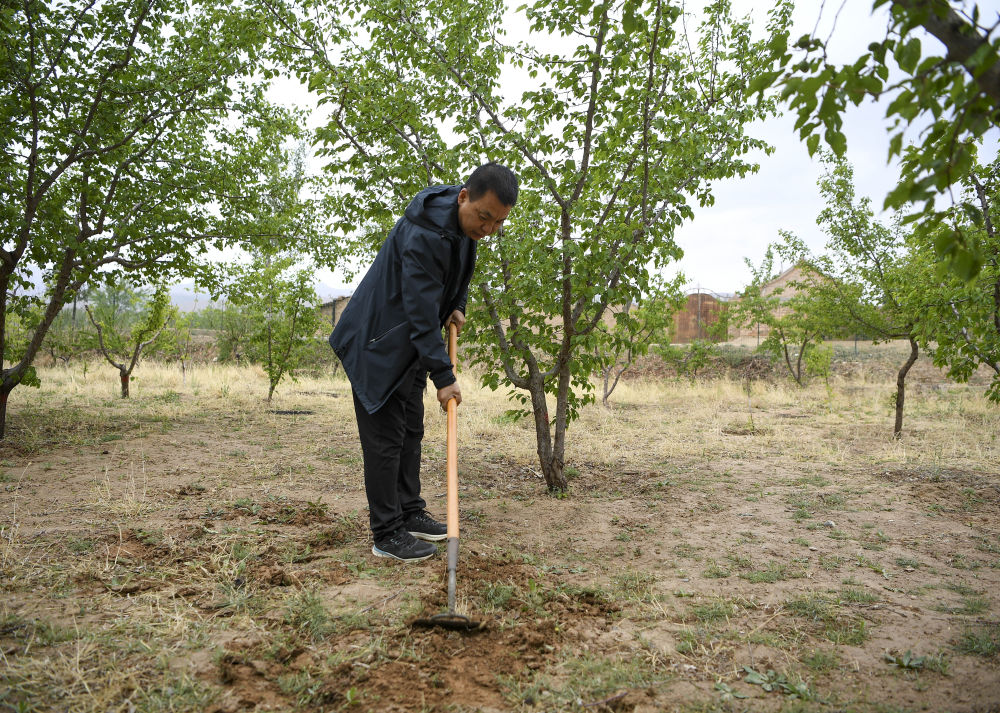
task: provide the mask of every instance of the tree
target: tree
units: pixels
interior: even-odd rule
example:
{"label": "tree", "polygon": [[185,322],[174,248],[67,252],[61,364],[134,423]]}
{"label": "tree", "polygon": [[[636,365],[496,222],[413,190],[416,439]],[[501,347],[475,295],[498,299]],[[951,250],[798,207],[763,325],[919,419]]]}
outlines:
{"label": "tree", "polygon": [[254,316],[247,310],[233,303],[227,301],[217,313],[218,324],[216,328],[218,332],[216,343],[219,350],[219,360],[224,361],[234,361],[239,364],[247,357],[255,325]]}
{"label": "tree", "polygon": [[61,361],[66,364],[74,357],[78,355],[86,349],[87,338],[83,323],[78,324],[72,309],[67,305],[53,320],[44,339],[42,349],[48,353],[53,362]]}
{"label": "tree", "polygon": [[917,251],[925,264],[924,271],[929,276],[926,303],[918,328],[922,347],[930,352],[936,365],[948,369],[948,375],[958,381],[966,382],[981,365],[990,369],[994,375],[987,390],[988,399],[1000,404],[1000,233],[997,228],[1000,218],[1000,158],[988,166],[979,167],[970,174],[966,182],[966,203],[976,203],[978,214],[961,213],[953,216],[953,220],[962,223],[965,233],[975,240],[983,257],[983,268],[975,278],[967,281],[951,273],[933,269],[929,258],[934,252],[934,237],[920,233]]}
{"label": "tree", "polygon": [[[864,55],[842,66],[828,61],[827,42],[813,35],[804,35],[790,48],[788,32],[775,34],[772,41],[777,67],[755,80],[751,89],[762,92],[776,81],[781,88],[781,96],[798,115],[795,127],[813,155],[823,139],[840,158],[846,150],[846,138],[841,130],[848,102],[858,105],[867,98],[891,98],[886,115],[891,121],[888,159],[902,158],[900,181],[886,196],[884,208],[899,210],[911,204],[923,204],[905,220],[917,230],[936,237],[936,253],[965,280],[975,275],[984,261],[972,235],[982,227],[981,214],[974,200],[961,201],[962,209],[980,217],[971,224],[948,222],[953,212],[938,202],[968,177],[976,161],[976,146],[1000,124],[1000,14],[967,0],[874,0],[873,11],[887,5],[889,21],[883,39],[875,38]],[[922,42],[929,34],[944,46],[944,56],[926,50]],[[910,126],[920,128],[918,145],[904,148],[905,135]]]}
{"label": "tree", "polygon": [[[747,84],[771,63],[764,42],[754,42],[748,23],[731,20],[728,1],[711,2],[697,32],[688,33],[682,9],[663,0],[620,3],[537,0],[521,9],[540,42],[509,44],[503,38],[503,5],[499,2],[376,0],[360,4],[304,0],[298,10],[277,9],[290,33],[286,43],[303,49],[295,69],[330,107],[331,123],[320,132],[341,228],[359,254],[370,254],[411,195],[428,184],[455,182],[488,158],[500,161],[519,172],[523,190],[508,225],[481,250],[464,339],[472,360],[486,366],[485,385],[507,388],[534,419],[538,459],[549,491],[564,492],[566,429],[582,405],[594,399],[592,377],[600,368],[597,329],[609,305],[628,304],[657,288],[658,270],[681,254],[672,237],[677,226],[692,216],[691,202],[710,205],[713,180],[752,172],[757,166],[740,158],[764,143],[746,135],[744,125],[769,113],[770,105],[747,103]],[[516,97],[502,96],[500,77],[504,68],[526,74],[531,87]],[[781,31],[788,18],[784,10],[773,17],[770,32]]]}
{"label": "tree", "polygon": [[[118,282],[123,271],[144,273],[151,282],[195,271],[200,253],[251,237],[242,218],[267,175],[259,170],[264,157],[297,128],[289,115],[266,103],[262,81],[273,75],[263,59],[266,18],[249,8],[210,0],[193,5],[177,0],[70,0],[61,3],[27,0],[0,12],[0,176],[0,330],[0,340],[6,340],[5,320],[41,309],[21,354],[0,373],[0,438],[5,432],[7,399],[13,388],[32,379],[32,364],[52,323],[65,304],[86,285]],[[32,270],[40,274],[44,295],[15,300],[10,296],[29,287]]]}
{"label": "tree", "polygon": [[121,398],[129,398],[131,376],[143,352],[152,349],[154,344],[160,339],[168,323],[176,315],[176,309],[171,306],[169,294],[165,286],[158,286],[153,294],[123,284],[107,288],[96,296],[97,302],[93,310],[89,304],[85,307],[88,318],[96,329],[97,348],[109,363],[120,371]]}
{"label": "tree", "polygon": [[193,343],[193,313],[189,312],[182,314],[175,310],[167,325],[170,334],[165,346],[160,350],[160,354],[167,358],[176,358],[180,364],[182,372],[182,383],[186,383],[186,367],[191,358]]}
{"label": "tree", "polygon": [[597,349],[599,359],[602,364],[600,375],[602,379],[602,404],[609,408],[609,399],[625,371],[629,369],[637,358],[646,354],[652,345],[669,341],[674,314],[680,309],[685,296],[681,290],[684,280],[679,274],[661,293],[648,296],[640,303],[631,303],[621,308],[609,307],[610,316],[614,321],[612,325],[603,324],[598,327],[603,336]]}
{"label": "tree", "polygon": [[764,326],[768,333],[757,349],[783,362],[789,374],[799,386],[803,386],[806,373],[804,367],[808,362],[808,354],[819,343],[830,326],[829,315],[817,301],[815,273],[805,270],[802,278],[775,287],[771,284],[780,274],[775,268],[775,256],[798,268],[807,268],[809,252],[803,242],[792,233],[782,231],[782,241],[768,246],[761,264],[755,268],[749,259],[744,259],[754,276],[730,311],[732,321],[743,326]]}
{"label": "tree", "polygon": [[906,377],[919,355],[919,324],[928,306],[928,268],[914,258],[913,231],[906,231],[898,219],[888,226],[875,219],[870,199],[856,196],[852,167],[845,161],[826,156],[829,168],[818,184],[827,204],[816,220],[828,236],[825,255],[809,259],[810,270],[823,278],[815,280],[814,298],[838,325],[867,335],[876,343],[905,338],[910,346],[909,355],[898,371],[893,436],[899,438],[902,432]]}
{"label": "tree", "polygon": [[305,267],[296,269],[294,258],[264,254],[256,256],[250,264],[232,266],[231,271],[232,281],[229,285],[227,299],[241,309],[252,325],[247,345],[250,358],[262,364],[269,378],[268,403],[282,378],[287,375],[294,377],[294,371],[308,351],[323,323],[318,310],[319,301],[313,286],[314,271]]}

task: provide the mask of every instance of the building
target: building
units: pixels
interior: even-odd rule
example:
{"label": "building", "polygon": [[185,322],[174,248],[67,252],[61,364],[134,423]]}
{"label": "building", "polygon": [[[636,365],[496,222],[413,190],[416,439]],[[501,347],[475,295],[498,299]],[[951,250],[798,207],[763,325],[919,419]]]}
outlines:
{"label": "building", "polygon": [[335,326],[347,305],[350,300],[350,296],[340,296],[329,302],[321,304],[319,308],[321,316],[327,321],[331,328]]}
{"label": "building", "polygon": [[728,308],[727,297],[698,287],[694,292],[688,294],[684,306],[673,315],[672,343],[689,343],[698,339],[709,339],[713,341],[725,340],[726,334],[719,335],[715,326],[724,319]]}
{"label": "building", "polygon": [[[761,291],[762,296],[768,296],[780,289],[779,302],[786,302],[800,291],[797,285],[807,281],[807,276],[800,266],[796,265],[786,270],[769,282],[762,286]],[[769,335],[769,327],[764,324],[753,324],[751,325],[731,325],[729,332],[729,340],[742,343],[758,343]],[[790,307],[779,306],[774,311],[774,316],[778,318],[783,317],[792,312]]]}

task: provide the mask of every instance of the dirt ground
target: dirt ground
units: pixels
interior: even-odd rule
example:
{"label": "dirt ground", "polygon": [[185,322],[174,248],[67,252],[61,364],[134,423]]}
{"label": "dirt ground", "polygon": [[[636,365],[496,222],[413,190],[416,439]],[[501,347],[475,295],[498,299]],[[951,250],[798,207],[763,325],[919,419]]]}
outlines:
{"label": "dirt ground", "polygon": [[[538,472],[531,425],[506,413],[511,404],[465,377],[460,420],[461,540],[457,609],[485,625],[469,634],[410,626],[414,619],[446,610],[445,558],[405,566],[372,557],[350,392],[345,380],[327,377],[281,385],[276,402],[265,404],[266,380],[255,370],[203,365],[182,376],[175,367],[140,366],[130,400],[117,399],[114,375],[95,366],[42,369],[43,390],[15,390],[0,456],[0,711],[683,711],[1000,711],[1000,410],[982,399],[982,384],[953,385],[922,359],[911,381],[903,439],[890,439],[894,353],[839,354],[833,379],[797,389],[778,374],[750,385],[726,378],[688,382],[647,376],[622,383],[608,410],[592,404],[570,428],[568,497],[550,497]],[[432,514],[444,515],[444,424],[428,395],[423,488]]]}

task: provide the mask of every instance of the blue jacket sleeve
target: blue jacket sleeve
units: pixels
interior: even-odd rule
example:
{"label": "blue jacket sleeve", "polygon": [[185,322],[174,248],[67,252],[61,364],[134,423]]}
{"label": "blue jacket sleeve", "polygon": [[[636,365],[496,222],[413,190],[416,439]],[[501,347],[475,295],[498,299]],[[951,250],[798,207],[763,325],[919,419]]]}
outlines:
{"label": "blue jacket sleeve", "polygon": [[441,323],[439,314],[444,296],[445,275],[450,259],[450,243],[443,237],[422,229],[411,229],[403,242],[401,253],[402,300],[405,315],[410,327],[410,338],[423,368],[427,369],[436,388],[440,389],[456,381],[448,354],[441,335]]}

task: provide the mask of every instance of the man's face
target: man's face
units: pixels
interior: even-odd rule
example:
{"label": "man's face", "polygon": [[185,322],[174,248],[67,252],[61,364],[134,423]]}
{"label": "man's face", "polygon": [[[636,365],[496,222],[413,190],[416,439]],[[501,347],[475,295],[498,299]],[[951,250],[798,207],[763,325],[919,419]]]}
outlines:
{"label": "man's face", "polygon": [[472,200],[466,188],[462,188],[457,198],[458,206],[458,217],[459,225],[464,234],[470,238],[477,241],[497,231],[511,210],[511,206],[504,205],[497,197],[493,191],[488,190],[476,200]]}

